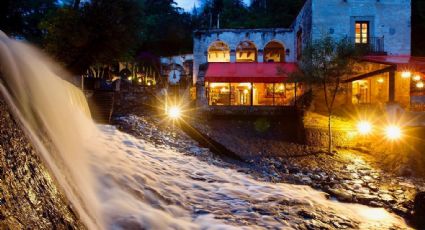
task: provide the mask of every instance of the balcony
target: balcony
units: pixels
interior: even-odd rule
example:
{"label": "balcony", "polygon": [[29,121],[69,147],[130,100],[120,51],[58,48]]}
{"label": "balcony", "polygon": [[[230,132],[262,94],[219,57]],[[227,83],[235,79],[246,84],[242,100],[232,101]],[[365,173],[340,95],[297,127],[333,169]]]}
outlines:
{"label": "balcony", "polygon": [[351,42],[355,44],[356,48],[360,48],[360,49],[364,50],[365,53],[373,55],[386,55],[387,53],[385,52],[384,45],[384,37],[369,37],[368,39],[368,43],[355,43],[356,40],[355,37],[351,37],[349,38],[350,42]]}

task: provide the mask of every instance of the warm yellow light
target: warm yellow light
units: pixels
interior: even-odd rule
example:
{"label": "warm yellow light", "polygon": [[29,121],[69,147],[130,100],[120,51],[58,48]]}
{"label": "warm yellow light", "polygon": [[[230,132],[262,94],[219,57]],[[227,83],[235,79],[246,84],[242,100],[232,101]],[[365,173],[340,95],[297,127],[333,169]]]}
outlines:
{"label": "warm yellow light", "polygon": [[252,87],[251,83],[239,83],[238,86],[243,87],[248,87],[248,89],[251,89]]}
{"label": "warm yellow light", "polygon": [[142,81],[141,77],[140,79],[139,77],[138,82],[141,83]]}
{"label": "warm yellow light", "polygon": [[131,76],[127,78],[129,79],[127,80],[130,80],[131,82],[132,78]]}
{"label": "warm yellow light", "polygon": [[421,76],[419,75],[415,75],[413,78],[414,81],[420,81],[421,80]]}
{"label": "warm yellow light", "polygon": [[402,77],[403,78],[410,78],[412,74],[411,73],[410,71],[404,71],[404,73],[403,71],[401,75]]}
{"label": "warm yellow light", "polygon": [[181,117],[181,110],[180,108],[176,106],[173,106],[169,108],[168,112],[168,116],[173,119],[177,119]]}
{"label": "warm yellow light", "polygon": [[284,85],[280,85],[279,88],[279,90],[284,90]]}
{"label": "warm yellow light", "polygon": [[229,91],[226,87],[222,87],[220,91],[222,93],[228,92]]}
{"label": "warm yellow light", "polygon": [[416,87],[419,88],[424,88],[424,83],[422,82],[418,82],[417,84],[416,82]]}
{"label": "warm yellow light", "polygon": [[244,94],[248,94],[249,91],[246,89],[242,92],[244,92]]}
{"label": "warm yellow light", "polygon": [[147,85],[150,86],[151,84],[151,82],[148,82]]}
{"label": "warm yellow light", "polygon": [[357,125],[357,129],[359,133],[363,135],[367,135],[367,134],[371,133],[372,129],[372,126],[370,122],[366,121],[360,121]]}
{"label": "warm yellow light", "polygon": [[384,79],[382,78],[380,78],[376,81],[378,81],[378,83],[384,83]]}
{"label": "warm yellow light", "polygon": [[395,125],[391,125],[387,127],[386,128],[385,130],[387,138],[391,140],[396,140],[400,138],[401,138],[402,134],[401,128]]}

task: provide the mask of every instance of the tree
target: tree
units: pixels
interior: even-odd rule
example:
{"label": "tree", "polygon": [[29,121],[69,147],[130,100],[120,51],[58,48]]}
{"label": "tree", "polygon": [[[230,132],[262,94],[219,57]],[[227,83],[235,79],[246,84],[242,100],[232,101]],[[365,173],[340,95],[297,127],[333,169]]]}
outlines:
{"label": "tree", "polygon": [[82,74],[92,65],[97,63],[106,64],[111,64],[119,60],[124,60],[133,56],[139,42],[141,33],[141,19],[142,21],[141,7],[137,1],[133,0],[94,0],[90,1],[86,1],[82,4],[73,3],[60,8],[50,17],[43,22],[42,26],[47,32],[45,36],[45,48],[70,71],[75,74]]}
{"label": "tree", "polygon": [[314,41],[306,47],[303,53],[302,59],[300,63],[300,68],[304,76],[303,78],[307,80],[314,85],[318,85],[323,89],[324,97],[324,102],[326,106],[328,119],[328,135],[329,139],[328,146],[328,153],[331,154],[333,145],[332,140],[332,126],[331,124],[335,100],[342,87],[342,81],[353,73],[353,66],[360,53],[348,39],[344,39],[337,41],[329,36],[324,37]]}
{"label": "tree", "polygon": [[23,38],[31,42],[38,44],[42,44],[43,30],[39,26],[41,21],[48,15],[57,8],[56,0],[2,0],[0,3],[0,30],[13,37]]}

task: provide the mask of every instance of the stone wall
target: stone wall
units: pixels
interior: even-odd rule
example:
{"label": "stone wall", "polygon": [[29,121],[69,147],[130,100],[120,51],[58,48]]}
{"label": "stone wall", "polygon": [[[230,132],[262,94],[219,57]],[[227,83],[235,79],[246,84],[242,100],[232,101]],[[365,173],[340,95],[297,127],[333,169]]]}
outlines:
{"label": "stone wall", "polygon": [[345,1],[339,0],[312,0],[312,39],[317,39],[325,34],[329,34],[336,38],[350,37],[354,37],[355,21],[370,21],[371,37],[384,37],[385,51],[392,55],[410,55],[411,51],[411,0],[349,0]]}
{"label": "stone wall", "polygon": [[49,172],[44,166],[25,134],[13,117],[8,107],[0,95],[0,196],[0,229],[86,229],[72,209],[71,206],[63,195]]}
{"label": "stone wall", "polygon": [[259,62],[262,62],[262,54],[265,46],[271,41],[276,41],[282,44],[284,48],[289,50],[289,54],[285,58],[286,62],[295,62],[295,37],[293,29],[279,28],[273,28],[271,29],[217,29],[194,31],[194,45],[193,50],[194,60],[193,79],[195,84],[198,80],[199,66],[207,62],[208,49],[213,42],[219,40],[224,42],[229,46],[231,55],[230,59],[236,55],[236,48],[242,41],[250,41],[254,43],[258,51],[258,58]]}

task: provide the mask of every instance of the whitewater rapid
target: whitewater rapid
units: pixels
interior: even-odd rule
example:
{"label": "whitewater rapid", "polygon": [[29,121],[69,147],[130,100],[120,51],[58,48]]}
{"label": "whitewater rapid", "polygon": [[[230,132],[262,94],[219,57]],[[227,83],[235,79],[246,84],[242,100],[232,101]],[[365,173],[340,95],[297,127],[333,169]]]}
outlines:
{"label": "whitewater rapid", "polygon": [[[350,228],[371,229],[408,228],[402,219],[382,209],[372,208],[360,205],[339,203],[327,199],[323,193],[306,186],[261,182],[235,170],[216,166],[188,155],[165,148],[158,148],[144,141],[123,133],[110,126],[97,126],[88,115],[87,102],[81,99],[82,93],[65,81],[68,75],[38,50],[26,44],[9,39],[0,33],[0,91],[11,107],[27,132],[42,158],[52,172],[76,211],[89,229],[270,229],[295,228],[307,223],[326,222],[352,223]],[[308,211],[319,214],[318,219],[302,217],[299,213]]]}

